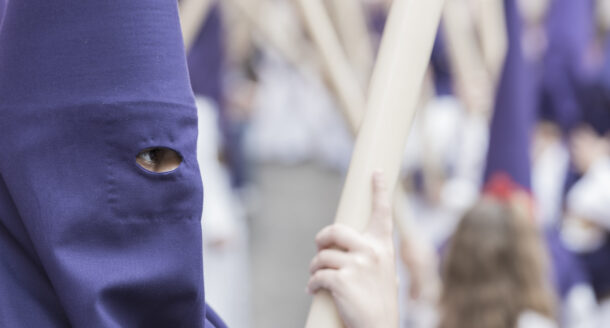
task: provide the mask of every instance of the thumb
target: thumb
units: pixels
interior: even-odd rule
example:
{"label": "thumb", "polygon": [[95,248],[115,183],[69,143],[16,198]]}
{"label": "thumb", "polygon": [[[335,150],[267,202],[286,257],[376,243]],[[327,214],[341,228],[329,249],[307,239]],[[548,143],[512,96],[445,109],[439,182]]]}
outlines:
{"label": "thumb", "polygon": [[384,175],[381,171],[377,171],[373,174],[372,189],[373,189],[372,196],[372,213],[366,231],[371,234],[381,238],[387,238],[391,236],[393,227],[391,206],[389,193],[387,183]]}

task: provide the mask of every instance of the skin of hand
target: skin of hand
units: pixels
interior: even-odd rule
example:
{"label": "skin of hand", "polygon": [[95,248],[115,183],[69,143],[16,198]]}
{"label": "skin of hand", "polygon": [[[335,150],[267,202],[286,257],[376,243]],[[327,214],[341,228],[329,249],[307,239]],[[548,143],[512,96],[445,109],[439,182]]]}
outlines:
{"label": "skin of hand", "polygon": [[326,289],[331,293],[343,322],[347,328],[384,327],[398,327],[398,281],[396,273],[395,256],[392,233],[393,226],[389,194],[381,173],[375,173],[373,180],[373,204],[371,218],[364,232],[359,232],[352,228],[341,224],[335,224],[322,229],[316,237],[318,252],[311,262],[310,269],[311,275],[307,288],[310,294],[322,289]]}

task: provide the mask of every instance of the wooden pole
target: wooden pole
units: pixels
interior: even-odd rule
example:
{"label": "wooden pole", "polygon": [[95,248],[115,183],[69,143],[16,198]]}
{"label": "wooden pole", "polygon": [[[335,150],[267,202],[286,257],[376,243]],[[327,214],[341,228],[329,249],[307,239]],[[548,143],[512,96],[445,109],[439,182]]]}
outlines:
{"label": "wooden pole", "polygon": [[[305,76],[311,63],[304,53],[309,49],[303,46],[305,38],[295,41],[293,35],[285,36],[282,31],[278,31],[276,27],[270,26],[268,22],[262,21],[257,13],[257,8],[253,8],[249,0],[230,0],[226,2],[231,4],[235,9],[249,24],[252,28],[264,41],[290,64],[298,70],[301,74]],[[271,4],[266,1],[259,1],[257,5],[264,8],[272,8],[273,4]]]}
{"label": "wooden pole", "polygon": [[360,125],[365,109],[365,95],[358,79],[348,61],[345,53],[341,47],[339,39],[335,31],[330,18],[324,6],[322,0],[297,0],[296,4],[300,10],[307,30],[320,56],[324,71],[329,81],[331,88],[335,94],[346,119],[353,133],[355,133]]}
{"label": "wooden pole", "polygon": [[495,87],[492,77],[485,64],[482,52],[475,35],[476,31],[472,19],[467,2],[462,0],[447,0],[443,16],[443,26],[448,47],[448,53],[453,73],[455,77],[456,92],[470,112],[482,114],[489,118]]}
{"label": "wooden pole", "polygon": [[[356,135],[366,108],[365,95],[362,86],[356,81],[353,67],[348,67],[346,55],[338,45],[338,38],[331,26],[328,15],[316,4],[309,0],[299,3],[299,7],[303,12],[304,24],[309,32],[317,50],[320,54],[321,64],[327,79],[331,84],[331,88],[343,109],[342,111],[346,120],[350,126],[351,131]],[[407,200],[407,192],[400,184],[396,191],[396,199],[401,199],[401,202],[395,202],[395,213],[394,217],[395,227],[401,242],[410,244],[419,249],[426,249],[426,245],[414,233],[412,217],[407,214],[402,205]],[[429,74],[427,74],[422,89],[419,106],[428,101],[432,97],[433,87]],[[313,6],[318,6],[317,10],[310,10],[306,13],[305,6]],[[332,28],[328,30],[324,30],[320,27]],[[320,16],[313,16],[316,12]]]}
{"label": "wooden pole", "polygon": [[506,21],[504,11],[504,4],[503,0],[479,0],[479,9],[477,24],[482,46],[483,57],[491,75],[494,85],[498,83],[504,64],[506,54],[508,47],[508,37],[506,27]]}
{"label": "wooden pole", "polygon": [[180,4],[179,9],[179,13],[184,44],[187,54],[190,49],[202,27],[205,21],[213,3],[213,0],[183,0]]}
{"label": "wooden pole", "polygon": [[357,75],[362,86],[366,87],[369,81],[374,62],[374,49],[364,5],[361,0],[330,0],[327,3],[337,30],[348,58]]}
{"label": "wooden pole", "polygon": [[[422,82],[429,59],[441,14],[443,0],[395,0],[390,11],[379,54],[371,82],[366,112],[356,142],[350,166],[336,216],[335,222],[349,225],[359,230],[364,230],[371,212],[371,195],[370,182],[374,170],[379,169],[383,170],[391,191],[395,187],[404,148],[419,96]],[[315,295],[306,324],[307,328],[330,327],[342,327],[342,323],[329,293],[322,291]]]}

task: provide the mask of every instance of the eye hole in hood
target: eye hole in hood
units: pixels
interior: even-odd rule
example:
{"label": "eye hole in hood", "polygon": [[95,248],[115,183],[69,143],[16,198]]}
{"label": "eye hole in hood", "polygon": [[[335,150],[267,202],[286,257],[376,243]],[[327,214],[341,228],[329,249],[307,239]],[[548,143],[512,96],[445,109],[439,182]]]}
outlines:
{"label": "eye hole in hood", "polygon": [[182,156],[174,150],[164,147],[152,147],[141,150],[136,157],[136,163],[143,169],[153,173],[167,173],[176,170],[182,162]]}

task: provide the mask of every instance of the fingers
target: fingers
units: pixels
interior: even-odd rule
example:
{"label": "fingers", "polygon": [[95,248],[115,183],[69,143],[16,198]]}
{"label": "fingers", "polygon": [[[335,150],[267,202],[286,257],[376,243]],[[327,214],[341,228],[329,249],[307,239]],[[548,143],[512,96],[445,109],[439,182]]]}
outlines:
{"label": "fingers", "polygon": [[388,188],[382,172],[375,172],[373,176],[373,185],[372,214],[368,225],[367,230],[370,233],[384,238],[392,234],[391,203]]}
{"label": "fingers", "polygon": [[321,230],[316,237],[316,242],[318,249],[337,248],[349,251],[354,251],[363,249],[367,247],[361,233],[350,227],[340,224],[333,224],[335,225],[328,226]]}
{"label": "fingers", "polygon": [[311,294],[315,293],[321,289],[325,289],[333,293],[341,289],[340,285],[342,281],[339,276],[341,271],[330,269],[323,269],[317,271],[311,276],[307,286],[307,291]]}
{"label": "fingers", "polygon": [[339,269],[345,266],[349,263],[350,256],[346,253],[342,251],[334,249],[324,249],[317,254],[312,260],[310,266],[310,273],[313,274],[317,271],[323,269]]}

